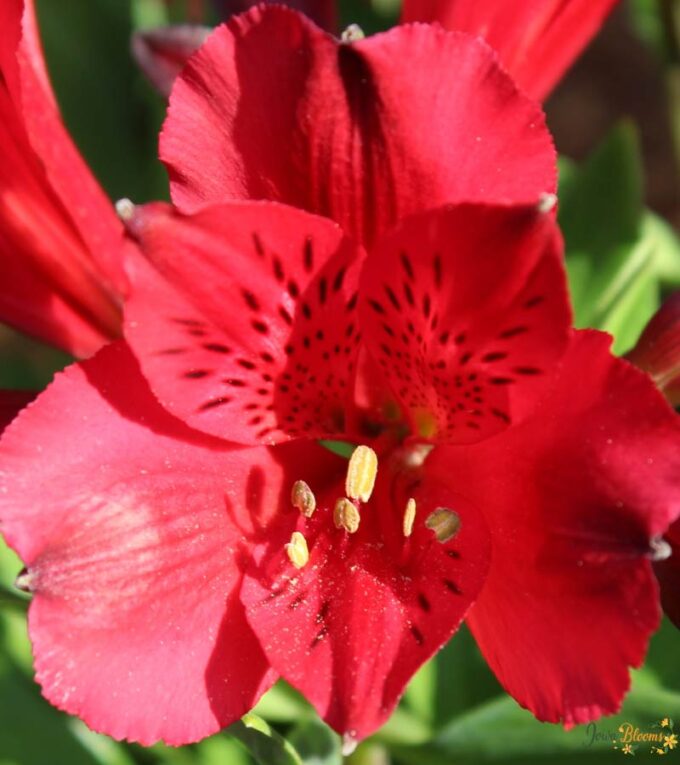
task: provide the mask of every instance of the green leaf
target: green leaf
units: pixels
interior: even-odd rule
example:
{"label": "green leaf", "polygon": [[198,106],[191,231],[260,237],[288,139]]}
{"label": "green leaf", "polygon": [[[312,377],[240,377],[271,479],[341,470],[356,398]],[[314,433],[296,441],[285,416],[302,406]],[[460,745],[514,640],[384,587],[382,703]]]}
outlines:
{"label": "green leaf", "polygon": [[579,168],[568,162],[561,162],[560,205],[560,221],[565,237],[568,272],[577,327],[593,327],[610,333],[615,337],[614,351],[620,354],[634,345],[645,325],[658,307],[661,287],[680,285],[680,245],[671,228],[662,219],[642,207],[642,182],[639,153],[636,136],[631,126],[624,124],[616,129],[585,165]]}
{"label": "green leaf", "polygon": [[615,129],[604,143],[581,168],[571,168],[561,177],[559,219],[565,238],[569,277],[577,326],[599,326],[621,289],[621,272],[628,270],[627,279],[634,275],[635,269],[628,265],[629,253],[638,241],[642,217],[642,185],[638,146],[634,130],[627,123]]}
{"label": "green leaf", "polygon": [[230,726],[226,732],[241,742],[248,750],[260,765],[304,765],[303,761],[291,744],[275,731],[261,718],[251,713],[244,716],[242,720]]}
{"label": "green leaf", "polygon": [[164,104],[145,83],[130,55],[130,38],[132,30],[132,0],[99,0],[92,2],[77,0],[37,0],[39,24],[50,74],[65,121],[74,139],[97,177],[113,199],[128,197],[140,201],[167,196],[166,174],[157,158],[157,136],[164,112]]}
{"label": "green leaf", "polygon": [[562,726],[538,722],[529,711],[521,709],[513,699],[503,696],[474,709],[452,721],[429,743],[420,747],[399,747],[393,750],[398,760],[404,762],[417,762],[421,765],[442,765],[454,762],[458,765],[470,765],[486,762],[494,762],[511,764],[556,762],[562,765],[581,763],[603,764],[620,762],[621,752],[613,749],[613,740],[619,737],[618,726],[627,721],[643,730],[651,731],[654,724],[664,717],[676,717],[680,709],[680,694],[660,688],[644,674],[635,673],[633,687],[619,715],[604,718],[594,724],[578,726],[567,731]]}
{"label": "green leaf", "polygon": [[305,765],[342,765],[341,738],[335,733],[317,717],[309,717],[294,727],[287,738],[290,743],[298,753]]}
{"label": "green leaf", "polygon": [[339,456],[349,459],[357,445],[342,441],[320,440],[319,444],[333,453]]}

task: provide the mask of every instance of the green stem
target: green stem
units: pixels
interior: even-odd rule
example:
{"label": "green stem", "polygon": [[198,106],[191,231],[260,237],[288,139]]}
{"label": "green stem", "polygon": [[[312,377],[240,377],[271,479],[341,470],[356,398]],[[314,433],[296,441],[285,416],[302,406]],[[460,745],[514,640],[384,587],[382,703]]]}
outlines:
{"label": "green stem", "polygon": [[0,585],[0,609],[6,608],[10,608],[24,612],[26,612],[30,601],[26,598],[4,586]]}

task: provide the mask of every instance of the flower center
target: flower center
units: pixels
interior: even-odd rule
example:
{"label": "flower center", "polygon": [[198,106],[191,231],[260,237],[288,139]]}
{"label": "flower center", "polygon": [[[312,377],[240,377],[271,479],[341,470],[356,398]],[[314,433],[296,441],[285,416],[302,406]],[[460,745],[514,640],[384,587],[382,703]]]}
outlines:
{"label": "flower center", "polygon": [[[378,473],[378,454],[368,445],[359,445],[351,452],[345,478],[345,496],[337,498],[333,506],[333,523],[335,528],[350,535],[356,534],[360,527],[362,506],[368,504],[373,493]],[[461,524],[459,515],[454,510],[444,507],[436,507],[425,517],[424,524],[433,534],[437,542],[444,543],[450,541],[458,533]],[[310,519],[318,507],[317,499],[311,487],[305,481],[299,480],[292,485],[291,503],[306,519]],[[433,447],[428,444],[416,444],[398,449],[397,458],[401,468],[408,471],[420,468]],[[309,559],[309,551],[307,539],[301,531],[295,531],[285,547],[290,562],[298,569],[306,565]],[[404,538],[408,539],[413,533],[417,510],[416,498],[410,496],[406,502],[401,520],[401,530]]]}

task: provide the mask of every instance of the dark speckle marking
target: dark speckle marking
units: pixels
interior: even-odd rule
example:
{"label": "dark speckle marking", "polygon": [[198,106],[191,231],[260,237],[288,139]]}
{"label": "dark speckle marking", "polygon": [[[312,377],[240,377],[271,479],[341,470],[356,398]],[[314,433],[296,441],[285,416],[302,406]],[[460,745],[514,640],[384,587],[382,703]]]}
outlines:
{"label": "dark speckle marking", "polygon": [[261,334],[268,334],[269,330],[268,325],[264,322],[258,319],[259,320],[253,320],[251,323],[252,328],[257,332]]}
{"label": "dark speckle marking", "polygon": [[412,281],[414,280],[414,273],[412,265],[410,260],[408,256],[405,252],[402,252],[400,257],[402,265],[409,279]]}
{"label": "dark speckle marking", "polygon": [[461,595],[462,592],[456,583],[451,580],[452,579],[444,578],[443,583],[449,591],[457,595]]}
{"label": "dark speckle marking", "polygon": [[435,286],[439,289],[442,284],[442,264],[441,255],[438,253],[436,253],[433,258],[433,264],[434,278]]}
{"label": "dark speckle marking", "polygon": [[327,291],[328,287],[326,279],[322,277],[319,281],[318,289],[319,297],[319,302],[321,305],[325,304],[327,297]]}
{"label": "dark speckle marking", "polygon": [[431,609],[430,603],[426,596],[422,593],[418,593],[417,600],[419,607],[424,611],[428,613]]}
{"label": "dark speckle marking", "polygon": [[310,273],[313,269],[314,261],[313,242],[311,237],[309,235],[305,240],[303,247],[303,259],[305,270]]}
{"label": "dark speckle marking", "polygon": [[410,625],[410,631],[418,645],[421,646],[424,644],[424,637],[421,631],[414,625]]}
{"label": "dark speckle marking", "polygon": [[489,363],[498,361],[503,360],[507,357],[507,353],[503,352],[491,352],[482,356],[481,359],[484,362]]}
{"label": "dark speckle marking", "polygon": [[175,347],[173,348],[169,348],[158,351],[156,355],[169,355],[167,356],[178,355],[187,352],[188,349],[179,347]]}
{"label": "dark speckle marking", "polygon": [[213,373],[211,370],[199,369],[194,370],[190,370],[186,372],[181,375],[186,379],[201,379],[206,377]]}
{"label": "dark speckle marking", "polygon": [[254,248],[256,252],[260,257],[264,257],[265,253],[264,247],[260,238],[257,232],[253,232],[251,236]]}
{"label": "dark speckle marking", "polygon": [[460,555],[457,550],[452,549],[448,549],[447,551],[446,549],[446,555],[451,558],[454,559],[460,559]]}
{"label": "dark speckle marking", "polygon": [[542,370],[535,367],[520,366],[514,368],[513,371],[518,374],[528,376],[534,376],[542,374]]}
{"label": "dark speckle marking", "polygon": [[259,302],[256,297],[251,291],[244,289],[242,293],[243,298],[246,304],[251,310],[256,311],[260,311],[260,306]]}
{"label": "dark speckle marking", "polygon": [[329,611],[330,607],[330,601],[324,601],[321,607],[318,612],[315,620],[316,624],[320,624],[324,623]]}
{"label": "dark speckle marking", "polygon": [[215,353],[226,355],[230,354],[233,351],[230,347],[220,343],[204,343],[202,347],[206,350]]}
{"label": "dark speckle marking", "polygon": [[230,403],[232,399],[228,397],[221,397],[212,399],[204,403],[198,408],[197,412],[203,412],[211,410]]}
{"label": "dark speckle marking", "polygon": [[321,629],[313,639],[310,644],[310,650],[312,650],[318,646],[318,645],[328,633],[328,628],[324,625]]}
{"label": "dark speckle marking", "polygon": [[535,296],[525,302],[524,307],[530,309],[539,305],[543,302],[544,298],[543,296]]}
{"label": "dark speckle marking", "polygon": [[298,607],[303,603],[304,603],[306,599],[306,595],[304,593],[299,595],[293,600],[289,603],[288,608],[294,611]]}
{"label": "dark speckle marking", "polygon": [[498,337],[502,339],[509,339],[522,334],[526,333],[529,329],[525,326],[518,326],[507,329],[500,333]]}
{"label": "dark speckle marking", "polygon": [[377,301],[373,299],[369,299],[368,302],[372,309],[377,313],[381,315],[385,315],[385,310],[381,304]]}

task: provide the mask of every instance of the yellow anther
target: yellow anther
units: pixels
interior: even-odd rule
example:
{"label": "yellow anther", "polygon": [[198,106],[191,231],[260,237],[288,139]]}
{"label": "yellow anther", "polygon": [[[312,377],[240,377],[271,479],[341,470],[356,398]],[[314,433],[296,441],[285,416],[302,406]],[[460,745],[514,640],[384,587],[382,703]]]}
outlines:
{"label": "yellow anther", "polygon": [[351,499],[359,500],[364,503],[369,500],[373,490],[378,470],[378,459],[374,450],[367,446],[361,444],[353,452],[349,462],[346,479],[346,494]]}
{"label": "yellow anther", "polygon": [[453,538],[459,531],[461,524],[459,515],[455,511],[441,507],[434,510],[427,518],[425,522],[426,527],[433,531],[438,541],[442,543],[446,542]]}
{"label": "yellow anther", "polygon": [[403,533],[405,537],[410,537],[412,533],[416,512],[416,502],[414,498],[410,498],[407,502],[403,518]]}
{"label": "yellow anther", "polygon": [[360,516],[356,507],[351,501],[346,498],[341,498],[337,500],[334,509],[334,522],[337,529],[344,528],[348,533],[353,534],[358,530],[360,522]]}
{"label": "yellow anther", "polygon": [[300,569],[304,567],[309,562],[309,551],[305,537],[299,532],[296,531],[292,534],[290,542],[285,545],[286,552],[289,559],[295,568]]}
{"label": "yellow anther", "polygon": [[310,518],[313,514],[316,508],[316,499],[308,484],[302,480],[298,480],[293,485],[291,493],[291,499],[292,505],[298,509],[305,517]]}

